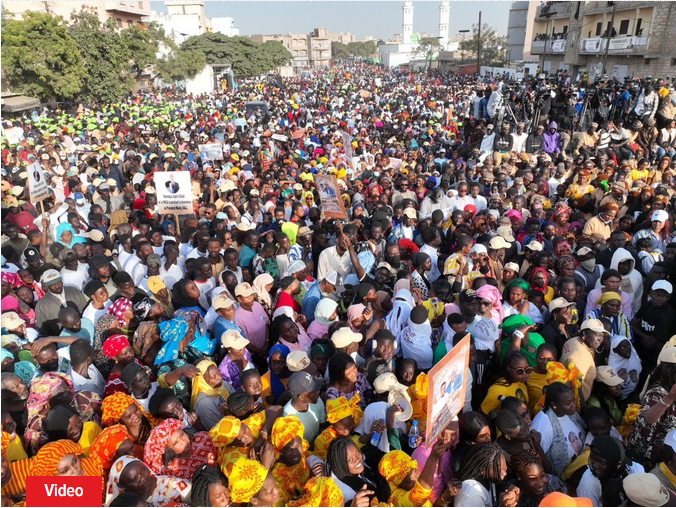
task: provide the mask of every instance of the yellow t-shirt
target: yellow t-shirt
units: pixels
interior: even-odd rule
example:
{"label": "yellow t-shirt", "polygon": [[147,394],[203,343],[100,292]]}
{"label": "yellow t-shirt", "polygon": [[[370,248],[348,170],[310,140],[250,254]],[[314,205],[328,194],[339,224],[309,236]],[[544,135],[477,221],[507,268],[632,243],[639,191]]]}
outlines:
{"label": "yellow t-shirt", "polygon": [[529,375],[527,386],[528,390],[529,403],[528,406],[532,413],[534,407],[537,403],[544,393],[544,388],[547,384],[546,382],[547,374],[539,374],[534,371]]}
{"label": "yellow t-shirt", "polygon": [[90,448],[95,439],[101,434],[102,430],[100,426],[94,422],[89,421],[83,424],[83,429],[81,437],[78,444],[82,447],[84,451],[84,455],[88,457]]}
{"label": "yellow t-shirt", "polygon": [[523,383],[512,383],[507,386],[505,379],[501,378],[488,389],[488,392],[480,408],[483,414],[487,415],[492,411],[499,409],[501,404],[500,397],[514,396],[527,405],[529,401],[528,392],[528,387]]}
{"label": "yellow t-shirt", "polygon": [[25,459],[29,458],[28,457],[21,439],[17,434],[14,439],[11,440],[7,448],[6,455],[8,461],[13,462]]}

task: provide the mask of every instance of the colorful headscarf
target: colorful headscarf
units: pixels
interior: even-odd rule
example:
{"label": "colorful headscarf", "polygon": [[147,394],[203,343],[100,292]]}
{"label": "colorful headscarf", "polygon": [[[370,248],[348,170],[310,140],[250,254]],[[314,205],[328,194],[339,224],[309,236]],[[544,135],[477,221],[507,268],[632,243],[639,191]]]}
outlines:
{"label": "colorful headscarf", "polygon": [[535,323],[528,317],[523,315],[517,314],[516,315],[508,316],[499,327],[506,335],[511,336],[520,326],[531,326]]}
{"label": "colorful headscarf", "polygon": [[126,466],[134,462],[139,461],[144,467],[148,467],[139,459],[131,455],[127,455],[117,459],[111,467],[106,487],[105,500],[104,505],[109,507],[112,502],[115,499],[120,495],[121,491],[119,485],[121,475]]}
{"label": "colorful headscarf", "polygon": [[287,503],[286,506],[291,507],[300,507],[309,506],[318,507],[322,506],[331,507],[337,507],[344,506],[344,498],[342,492],[332,477],[316,477],[312,476],[305,484],[304,488],[305,492],[298,500]]}
{"label": "colorful headscarf", "polygon": [[197,349],[207,355],[213,354],[217,341],[210,338],[205,321],[201,313],[196,309],[182,309],[174,311],[173,318],[182,318],[187,322],[192,321],[195,326],[195,338],[191,341],[189,345]]}
{"label": "colorful headscarf", "polygon": [[557,258],[567,255],[570,255],[572,252],[572,247],[569,242],[564,240],[557,243],[554,250],[555,250],[555,254]]}
{"label": "colorful headscarf", "polygon": [[146,321],[141,323],[134,333],[132,341],[132,345],[136,357],[142,360],[154,343],[152,336],[154,331],[159,329],[157,322]]}
{"label": "colorful headscarf", "polygon": [[9,445],[11,441],[11,437],[9,433],[2,431],[0,443],[0,453],[4,456],[6,456],[6,453]]}
{"label": "colorful headscarf", "polygon": [[31,386],[29,396],[27,400],[28,420],[30,420],[38,415],[43,408],[47,405],[54,391],[60,384],[64,383],[68,388],[70,392],[74,395],[74,387],[72,381],[68,375],[56,372],[49,372],[33,380]]}
{"label": "colorful headscarf", "polygon": [[404,480],[411,470],[417,470],[418,464],[416,460],[412,460],[410,456],[404,452],[399,450],[394,450],[387,453],[380,461],[378,468],[380,473],[391,485],[393,491]]}
{"label": "colorful headscarf", "polygon": [[596,302],[597,305],[603,305],[608,302],[616,300],[617,301],[622,302],[622,298],[621,297],[617,292],[609,291],[608,292],[604,292]]}
{"label": "colorful headscarf", "polygon": [[169,417],[152,430],[144,448],[144,454],[143,459],[146,465],[156,474],[166,474],[166,468],[164,462],[164,456],[167,449],[167,444],[173,432],[183,428],[183,422]]}
{"label": "colorful headscarf", "polygon": [[242,459],[235,463],[229,478],[229,482],[231,494],[231,500],[235,503],[249,503],[253,497],[255,497],[261,489],[268,475],[268,469],[258,462],[250,459]]}
{"label": "colorful headscarf", "polygon": [[482,299],[490,301],[492,305],[492,312],[498,323],[501,323],[503,319],[502,302],[502,296],[497,288],[489,284],[486,284],[477,290],[477,296]]}
{"label": "colorful headscarf", "polygon": [[294,415],[282,417],[275,420],[270,437],[270,441],[278,455],[282,450],[283,448],[297,437],[301,439],[305,452],[309,447],[308,442],[304,440],[304,426],[298,417]]}
{"label": "colorful headscarf", "polygon": [[215,446],[218,448],[229,446],[238,436],[243,423],[237,418],[233,416],[225,416],[208,432]]}
{"label": "colorful headscarf", "polygon": [[349,416],[352,416],[354,421],[355,426],[359,424],[364,413],[359,404],[361,397],[358,392],[348,401],[346,397],[342,396],[338,398],[329,400],[326,403],[327,421],[332,424],[337,422]]}
{"label": "colorful headscarf", "polygon": [[[535,267],[531,272],[529,279],[532,289],[540,291],[546,295],[547,293],[547,289],[549,282],[549,275],[546,269],[539,267]],[[536,273],[542,273],[545,279],[545,283],[543,287],[536,287],[534,281]]]}
{"label": "colorful headscarf", "polygon": [[[63,222],[57,227],[56,234],[56,241],[64,245],[69,248],[72,248],[73,245],[77,243],[86,243],[86,239],[80,236],[78,236],[73,227],[67,222]],[[61,236],[68,231],[72,234],[72,239],[70,244],[66,244],[61,240]]]}
{"label": "colorful headscarf", "polygon": [[359,329],[355,328],[352,322],[362,316],[365,309],[365,306],[362,304],[354,304],[347,308],[347,320],[350,327],[353,332],[359,333]]}
{"label": "colorful headscarf", "polygon": [[113,314],[122,327],[126,327],[129,323],[124,315],[128,310],[132,309],[132,302],[128,299],[123,297],[116,300],[108,309],[108,313]]}
{"label": "colorful headscarf", "polygon": [[155,360],[155,365],[160,365],[163,363],[173,361],[178,358],[179,349],[179,345],[181,341],[186,335],[189,328],[188,324],[184,318],[177,317],[159,324],[161,335],[161,339],[165,342],[160,350]]}
{"label": "colorful headscarf", "polygon": [[[575,395],[577,407],[580,408],[580,390],[582,386],[582,374],[578,368],[570,361],[567,368],[559,362],[548,362],[546,367],[547,373],[545,387],[555,382],[560,382],[566,384],[571,383]],[[544,393],[534,408],[534,415],[543,409],[545,401]]]}
{"label": "colorful headscarf", "polygon": [[504,290],[503,295],[509,296],[511,289],[515,287],[519,287],[525,291],[526,295],[530,295],[531,288],[529,284],[523,278],[518,278],[511,281],[506,285]]}
{"label": "colorful headscarf", "polygon": [[79,457],[85,452],[80,445],[68,439],[64,439],[48,443],[41,447],[33,459],[31,465],[30,476],[57,476],[57,467],[60,461],[68,454],[73,454]]}
{"label": "colorful headscarf", "polygon": [[14,355],[8,350],[4,348],[1,348],[1,354],[0,363],[3,362],[5,361],[3,360],[10,358],[14,359]]}
{"label": "colorful headscarf", "polygon": [[114,458],[121,444],[126,440],[133,442],[133,439],[124,425],[118,424],[106,428],[96,437],[91,446],[89,452],[90,457],[96,458],[99,462],[104,470],[107,471],[112,467]]}
{"label": "colorful headscarf", "polygon": [[139,408],[141,412],[145,414],[145,409],[140,405],[136,399],[125,393],[121,392],[116,392],[104,398],[101,409],[102,411],[102,424],[104,427],[113,425],[118,423],[126,410],[128,409],[131,404],[135,404]]}
{"label": "colorful headscarf", "polygon": [[192,380],[192,390],[190,406],[190,410],[193,411],[198,397],[200,393],[204,393],[207,396],[214,397],[221,396],[226,401],[230,394],[226,387],[222,384],[219,388],[214,388],[208,384],[204,377],[208,369],[212,366],[218,367],[213,361],[205,358],[200,361],[196,366],[201,373]]}
{"label": "colorful headscarf", "polygon": [[108,336],[112,323],[118,319],[112,314],[106,313],[99,318],[96,323],[94,341],[92,345],[95,351],[94,364],[105,380],[107,378],[115,363],[114,361],[103,354],[103,344]]}
{"label": "colorful headscarf", "polygon": [[103,351],[105,355],[109,358],[114,359],[114,357],[121,353],[125,348],[130,346],[129,342],[125,336],[120,334],[117,334],[110,337],[104,342],[103,347]]}
{"label": "colorful headscarf", "polygon": [[282,344],[277,344],[270,349],[268,360],[268,364],[270,376],[270,382],[273,394],[276,401],[285,392],[286,388],[281,379],[286,379],[291,376],[291,372],[287,367],[283,373],[279,377],[274,373],[270,367],[272,357],[274,353],[279,352],[284,359],[286,359],[290,353],[290,349],[286,346]]}
{"label": "colorful headscarf", "polygon": [[19,284],[20,279],[18,275],[15,273],[3,270],[1,273],[1,282],[9,284],[13,286],[11,287],[17,287]]}
{"label": "colorful headscarf", "polygon": [[334,321],[330,321],[331,315],[336,311],[338,304],[335,300],[328,298],[322,298],[318,303],[315,310],[315,319],[318,323],[327,327],[331,325]]}
{"label": "colorful headscarf", "polygon": [[329,357],[331,355],[331,351],[328,345],[321,343],[315,342],[312,346],[310,354],[311,359],[313,359],[317,356],[322,355]]}

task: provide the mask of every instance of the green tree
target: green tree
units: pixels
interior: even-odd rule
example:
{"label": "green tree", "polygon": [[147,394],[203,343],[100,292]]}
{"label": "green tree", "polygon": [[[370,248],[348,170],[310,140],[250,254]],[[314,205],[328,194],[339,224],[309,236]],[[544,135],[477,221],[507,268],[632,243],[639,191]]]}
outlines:
{"label": "green tree", "polygon": [[134,25],[126,29],[122,30],[121,35],[130,57],[130,67],[132,72],[136,77],[140,77],[144,70],[154,65],[158,62],[158,51],[162,45],[172,50],[176,48],[175,44],[166,35],[163,28],[155,23],[150,23],[145,25]]}
{"label": "green tree", "polygon": [[94,9],[85,6],[81,11],[72,15],[68,32],[75,41],[82,56],[88,75],[85,80],[81,95],[86,102],[114,102],[123,98],[132,91],[134,83],[130,76],[122,74],[127,68],[130,58],[130,54],[114,19],[110,19],[105,25],[101,24]]}
{"label": "green tree", "polygon": [[423,57],[428,63],[428,68],[431,67],[431,63],[432,61],[441,49],[441,45],[438,39],[434,37],[427,37],[420,39],[419,44],[415,51],[414,50],[414,55],[418,57]]}
{"label": "green tree", "polygon": [[345,59],[350,58],[351,55],[347,45],[339,42],[331,42],[331,50],[332,58],[339,59]]}
{"label": "green tree", "polygon": [[262,53],[268,57],[272,65],[271,69],[289,64],[293,57],[293,56],[281,42],[269,40],[263,43],[260,47]]}
{"label": "green tree", "polygon": [[206,66],[206,57],[202,52],[194,50],[182,50],[178,49],[166,57],[160,59],[155,67],[156,75],[164,79],[165,82],[178,81],[193,77],[201,71]]}
{"label": "green tree", "polygon": [[2,19],[2,40],[1,49],[3,70],[12,90],[41,98],[60,98],[69,99],[77,96],[88,76],[81,54],[76,43],[68,33],[67,27],[62,18],[43,13],[26,11],[22,20]]}
{"label": "green tree", "polygon": [[[487,24],[483,24],[481,31],[481,64],[484,65],[500,67],[504,65],[506,60],[506,36],[497,34],[494,29]],[[478,24],[472,25],[472,36],[461,42],[459,46],[460,50],[465,52],[465,58],[477,60],[478,38]]]}
{"label": "green tree", "polygon": [[373,56],[377,51],[377,47],[374,41],[357,41],[346,44],[351,55],[366,58]]}

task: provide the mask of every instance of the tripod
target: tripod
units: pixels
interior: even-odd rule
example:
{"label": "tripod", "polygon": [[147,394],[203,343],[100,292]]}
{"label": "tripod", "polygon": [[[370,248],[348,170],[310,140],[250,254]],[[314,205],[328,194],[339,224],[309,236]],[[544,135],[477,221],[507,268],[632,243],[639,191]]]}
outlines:
{"label": "tripod", "polygon": [[537,102],[534,107],[533,115],[528,125],[527,133],[528,131],[529,135],[538,126],[541,114],[541,102]]}

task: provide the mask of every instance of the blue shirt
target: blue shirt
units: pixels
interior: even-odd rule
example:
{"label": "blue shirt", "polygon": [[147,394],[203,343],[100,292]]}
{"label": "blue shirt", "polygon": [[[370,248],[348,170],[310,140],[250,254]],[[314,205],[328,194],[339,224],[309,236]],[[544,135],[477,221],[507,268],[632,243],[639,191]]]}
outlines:
{"label": "blue shirt", "polygon": [[[95,331],[94,326],[90,320],[82,317],[81,322],[81,329],[77,332],[72,332],[63,327],[60,336],[65,337],[74,337],[85,338],[89,340],[93,346]],[[67,345],[63,344],[58,344],[59,348],[68,347]]]}
{"label": "blue shirt", "polygon": [[302,309],[301,313],[306,316],[308,323],[313,322],[316,307],[320,300],[324,298],[321,290],[319,285],[319,281],[317,281],[310,286],[303,299],[302,304]]}

